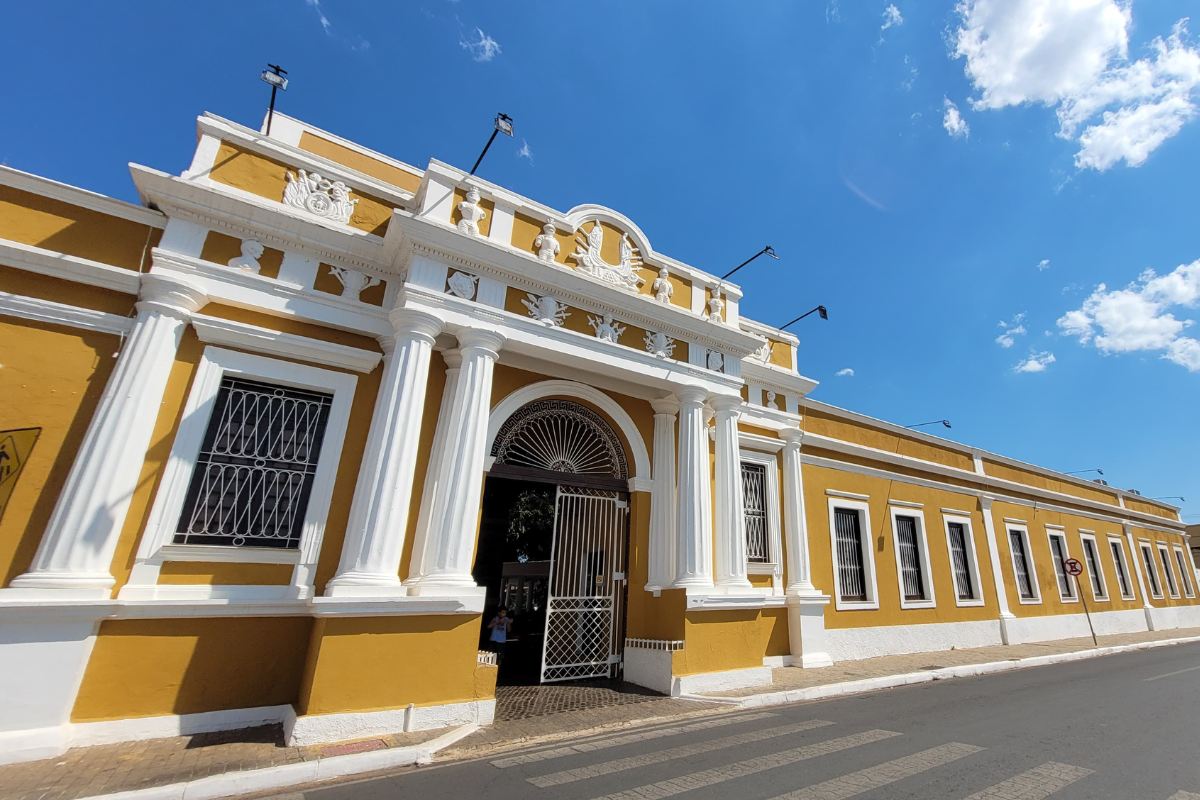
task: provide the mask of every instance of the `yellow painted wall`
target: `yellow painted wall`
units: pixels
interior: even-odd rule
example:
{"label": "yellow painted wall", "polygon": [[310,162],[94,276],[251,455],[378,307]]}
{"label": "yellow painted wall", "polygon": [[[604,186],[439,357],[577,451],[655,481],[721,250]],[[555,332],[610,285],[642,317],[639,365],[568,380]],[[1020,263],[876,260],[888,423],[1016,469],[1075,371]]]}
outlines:
{"label": "yellow painted wall", "polygon": [[218,563],[194,562],[167,562],[162,565],[158,580],[160,585],[289,585],[293,571],[293,566],[285,564]]}
{"label": "yellow painted wall", "polygon": [[[216,231],[208,231],[200,256],[201,259],[222,265],[228,265],[229,261],[241,255],[241,239]],[[283,251],[265,246],[263,254],[259,260],[260,269],[259,274],[264,277],[277,278],[283,259]]]}
{"label": "yellow painted wall", "polygon": [[448,616],[331,618],[318,619],[313,627],[308,659],[297,708],[303,714],[321,714],[405,707],[409,704],[430,705],[490,698],[486,675],[476,676],[476,669],[480,616]]}
{"label": "yellow painted wall", "polygon": [[921,459],[966,470],[974,470],[973,458],[967,454],[878,428],[873,428],[814,409],[805,409],[802,425],[803,430],[897,454]]}
{"label": "yellow painted wall", "polygon": [[1021,483],[1025,485],[1057,492],[1064,494],[1113,505],[1117,504],[1115,494],[1100,487],[1094,488],[1080,485],[1070,481],[1060,480],[1016,467],[998,463],[984,458],[984,472],[990,476]]}
{"label": "yellow painted wall", "polygon": [[[1151,606],[1163,608],[1185,605],[1194,605],[1200,602],[1200,598],[1188,598],[1181,582],[1182,577],[1175,560],[1174,549],[1177,546],[1184,548],[1185,566],[1190,566],[1188,559],[1189,554],[1188,547],[1181,537],[1139,527],[1132,527],[1136,546],[1139,548],[1142,543],[1147,541],[1151,544],[1154,563],[1158,576],[1162,598],[1155,598],[1151,592],[1148,578],[1143,574]],[[1175,580],[1178,598],[1171,597],[1168,583],[1164,575],[1158,549],[1159,542],[1168,547],[1168,558]],[[1139,565],[1142,565],[1140,549],[1133,554],[1138,560]],[[1192,573],[1193,594],[1197,594],[1195,577]]]}
{"label": "yellow painted wall", "polygon": [[0,186],[0,237],[54,251],[134,270],[143,269],[149,265],[149,250],[156,245],[161,235],[162,229],[77,206],[68,203],[5,186]]}
{"label": "yellow painted wall", "polygon": [[1176,511],[1156,503],[1137,499],[1127,496],[1124,502],[1127,509],[1134,511],[1161,517],[1169,520],[1178,521],[1178,515]]}
{"label": "yellow painted wall", "polygon": [[0,409],[0,431],[34,428],[41,430],[0,517],[0,587],[29,568],[46,525],[115,361],[118,339],[115,335],[0,317]]}
{"label": "yellow painted wall", "polygon": [[134,295],[100,288],[47,276],[41,274],[0,265],[0,290],[14,295],[53,301],[72,306],[105,312],[122,316],[128,315],[133,311],[136,300]]}
{"label": "yellow painted wall", "polygon": [[775,340],[771,340],[771,348],[769,362],[776,366],[782,367],[789,370],[793,369],[793,346],[789,343]]}
{"label": "yellow painted wall", "polygon": [[[520,213],[514,213],[513,230],[511,241],[512,246],[516,249],[537,255],[537,248],[534,243],[539,235],[541,235],[545,220],[538,220]],[[556,256],[556,262],[561,265],[569,266],[573,265],[573,261],[568,261],[567,256],[574,251],[573,236],[561,230],[556,230],[556,237],[560,246],[559,251]],[[459,199],[456,194],[456,204]]]}
{"label": "yellow painted wall", "polygon": [[253,325],[292,334],[376,352],[381,352],[381,348],[376,338],[302,321],[288,316],[278,316],[265,312],[258,312],[227,305],[213,303],[205,306],[202,312],[206,315]]}
{"label": "yellow painted wall", "polygon": [[416,192],[420,185],[421,179],[420,175],[374,158],[336,142],[324,138],[307,131],[302,131],[299,143],[300,148],[370,176],[374,177],[410,192]]}
{"label": "yellow painted wall", "polygon": [[294,703],[297,699],[312,620],[298,618],[251,618],[124,620],[103,622],[83,678],[71,719],[80,722],[202,712]]}
{"label": "yellow painted wall", "polygon": [[685,675],[762,666],[764,656],[783,655],[789,653],[786,608],[739,611],[692,611],[685,614],[684,649],[673,654],[673,675]]}

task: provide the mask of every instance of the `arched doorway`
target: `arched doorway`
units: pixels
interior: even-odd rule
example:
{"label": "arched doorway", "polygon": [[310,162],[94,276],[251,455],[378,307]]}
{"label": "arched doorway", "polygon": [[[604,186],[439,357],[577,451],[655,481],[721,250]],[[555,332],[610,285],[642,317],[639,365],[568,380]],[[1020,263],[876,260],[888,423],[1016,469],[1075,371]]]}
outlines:
{"label": "arched doorway", "polygon": [[502,649],[501,681],[507,683],[539,683],[620,676],[624,632],[625,574],[628,543],[628,469],[624,447],[610,423],[594,410],[571,399],[551,398],[530,401],[511,414],[497,430],[490,452],[493,460],[485,488],[475,580],[487,589],[488,612],[484,616],[483,639],[487,647],[491,635],[488,625],[502,605],[512,614],[512,636]]}

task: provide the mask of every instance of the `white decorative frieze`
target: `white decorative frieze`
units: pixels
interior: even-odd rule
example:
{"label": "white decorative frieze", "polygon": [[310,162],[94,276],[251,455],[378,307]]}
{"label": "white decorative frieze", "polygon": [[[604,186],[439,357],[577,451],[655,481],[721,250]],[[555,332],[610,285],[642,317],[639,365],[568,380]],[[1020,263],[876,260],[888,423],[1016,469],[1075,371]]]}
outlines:
{"label": "white decorative frieze", "polygon": [[554,263],[561,246],[557,238],[553,222],[548,221],[542,228],[542,233],[537,236],[534,241],[534,245],[537,250],[538,258],[543,261],[550,263]]}
{"label": "white decorative frieze", "polygon": [[669,271],[664,267],[660,271],[652,286],[653,293],[656,301],[665,304],[670,304],[673,295],[674,289],[669,279]]}
{"label": "white decorative frieze", "polygon": [[661,358],[669,358],[673,357],[675,346],[675,340],[663,333],[646,331],[644,338],[644,343],[647,351],[656,357]]}
{"label": "white decorative frieze", "polygon": [[526,307],[530,316],[542,324],[551,327],[561,326],[569,314],[568,307],[561,303],[555,298],[551,296],[537,296],[528,292],[526,299],[521,300],[522,304]]}
{"label": "white decorative frieze", "polygon": [[477,188],[472,186],[468,189],[464,200],[458,204],[460,219],[456,228],[462,233],[475,236],[481,235],[479,225],[486,215],[486,211],[480,206],[481,196]]}
{"label": "white decorative frieze", "polygon": [[343,285],[341,296],[355,299],[359,299],[361,292],[380,283],[380,279],[355,270],[336,266],[330,266],[331,274]]}
{"label": "white decorative frieze", "polygon": [[456,271],[451,273],[447,280],[447,290],[452,294],[463,299],[470,300],[474,299],[476,293],[478,282],[478,277],[460,271]]}
{"label": "white decorative frieze", "polygon": [[725,304],[722,295],[721,285],[717,284],[712,290],[708,305],[707,316],[710,322],[723,322],[722,314]]}
{"label": "white decorative frieze", "polygon": [[710,349],[707,353],[706,360],[707,368],[712,371],[723,372],[725,365],[725,356],[719,351]]}
{"label": "white decorative frieze", "polygon": [[358,201],[350,198],[350,190],[343,181],[332,181],[315,172],[309,173],[300,168],[295,175],[289,171],[286,175],[286,184],[283,199],[284,203],[323,219],[344,223],[348,222]]}
{"label": "white decorative frieze", "polygon": [[620,262],[614,265],[606,262],[601,255],[605,231],[599,221],[594,221],[591,229],[585,234],[581,228],[577,233],[577,251],[570,256],[576,262],[580,271],[586,274],[630,291],[637,291],[644,281],[637,271],[642,264],[641,258],[629,240],[628,235],[623,235],[620,247]]}
{"label": "white decorative frieze", "polygon": [[227,262],[229,267],[243,271],[259,274],[260,270],[259,260],[265,252],[265,246],[255,238],[242,240],[240,247],[240,255]]}
{"label": "white decorative frieze", "polygon": [[626,327],[618,323],[609,315],[604,315],[600,317],[589,315],[588,320],[590,326],[594,329],[596,338],[613,343],[617,343],[620,338]]}

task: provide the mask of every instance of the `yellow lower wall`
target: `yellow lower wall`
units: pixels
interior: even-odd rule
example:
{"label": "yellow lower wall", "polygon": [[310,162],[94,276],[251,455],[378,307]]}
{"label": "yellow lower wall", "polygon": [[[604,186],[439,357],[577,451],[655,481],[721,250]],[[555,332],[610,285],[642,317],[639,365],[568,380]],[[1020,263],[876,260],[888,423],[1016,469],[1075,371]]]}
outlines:
{"label": "yellow lower wall", "polygon": [[673,654],[673,675],[686,675],[763,666],[763,657],[785,655],[789,652],[787,612],[785,608],[744,611],[696,611],[685,613],[684,649]]}

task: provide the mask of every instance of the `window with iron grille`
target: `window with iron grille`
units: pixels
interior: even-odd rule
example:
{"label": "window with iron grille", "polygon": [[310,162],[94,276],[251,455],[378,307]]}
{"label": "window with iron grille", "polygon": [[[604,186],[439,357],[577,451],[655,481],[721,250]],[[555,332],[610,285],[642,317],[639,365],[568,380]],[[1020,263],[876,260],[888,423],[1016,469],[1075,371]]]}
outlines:
{"label": "window with iron grille", "polygon": [[948,534],[951,562],[954,574],[957,596],[959,600],[974,600],[978,599],[972,571],[969,549],[967,526],[961,522],[948,522]]}
{"label": "window with iron grille", "polygon": [[1036,600],[1037,596],[1033,580],[1025,536],[1022,531],[1010,528],[1009,533],[1017,588],[1020,598],[1024,600]]}
{"label": "window with iron grille", "polygon": [[1060,596],[1065,600],[1075,600],[1075,595],[1074,583],[1067,572],[1065,563],[1069,558],[1067,553],[1065,535],[1054,533],[1049,535],[1049,540],[1053,565],[1057,579]]}
{"label": "window with iron grille", "polygon": [[297,549],[329,415],[332,395],[226,376],[222,379],[187,492],[173,542],[180,544],[262,547]]}
{"label": "window with iron grille", "polygon": [[741,468],[747,559],[748,563],[772,563],[769,528],[766,465],[757,463],[741,462]]}
{"label": "window with iron grille", "polygon": [[1126,599],[1132,598],[1134,595],[1130,581],[1124,556],[1124,550],[1119,539],[1110,539],[1109,542],[1118,579],[1119,587],[1122,597]]}
{"label": "window with iron grille", "polygon": [[1142,544],[1140,548],[1152,595],[1157,598],[1162,598],[1162,592],[1150,547]]}
{"label": "window with iron grille", "polygon": [[916,517],[908,515],[894,515],[894,520],[903,597],[907,601],[920,601],[929,599],[923,568],[923,556],[921,544],[921,538]]}
{"label": "window with iron grille", "polygon": [[1190,574],[1185,564],[1185,560],[1182,551],[1178,549],[1174,551],[1177,563],[1180,571],[1184,592],[1188,598],[1194,597],[1194,592]]}
{"label": "window with iron grille", "polygon": [[1094,596],[1098,599],[1107,599],[1107,591],[1099,561],[1097,548],[1095,540],[1086,536],[1081,538],[1089,578],[1093,591]]}
{"label": "window with iron grille", "polygon": [[1174,572],[1170,564],[1166,548],[1160,546],[1158,549],[1160,558],[1163,568],[1169,593],[1171,597],[1179,597],[1179,592],[1175,579]]}
{"label": "window with iron grille", "polygon": [[839,586],[842,600],[864,602],[868,600],[866,567],[860,514],[855,509],[835,508],[834,513],[835,535]]}

